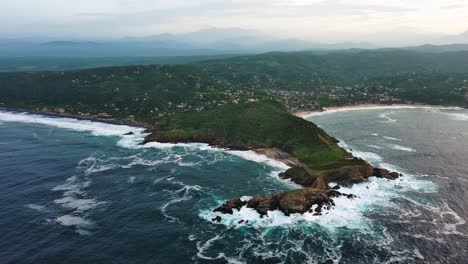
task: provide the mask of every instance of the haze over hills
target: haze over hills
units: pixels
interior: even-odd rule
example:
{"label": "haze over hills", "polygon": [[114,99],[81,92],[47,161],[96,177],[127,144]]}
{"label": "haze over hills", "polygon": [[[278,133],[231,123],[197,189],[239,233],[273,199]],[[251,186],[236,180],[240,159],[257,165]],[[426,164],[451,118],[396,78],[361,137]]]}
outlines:
{"label": "haze over hills", "polygon": [[29,56],[62,56],[89,57],[124,56],[183,56],[202,55],[263,53],[273,51],[323,50],[357,48],[377,48],[373,45],[368,43],[335,43],[331,44],[310,42],[296,38],[283,39],[267,35],[259,31],[236,28],[210,28],[181,34],[172,34],[168,33],[143,37],[129,37],[112,39],[96,40],[55,40],[35,38],[25,39],[0,39],[0,57]]}
{"label": "haze over hills", "polygon": [[[60,39],[52,40],[48,38],[23,38],[19,39],[7,38],[0,38],[0,57],[54,56],[61,57],[107,57],[148,56],[183,56],[206,55],[263,53],[273,51],[292,51],[315,50],[319,51],[353,49],[367,49],[384,48],[385,46],[364,42],[324,43],[304,40],[300,38],[280,38],[269,35],[257,30],[237,28],[208,28],[193,32],[175,34],[167,33],[142,37],[128,37],[96,40],[88,39]],[[429,52],[452,51],[467,50],[466,45],[460,45],[452,46],[447,44],[459,44],[468,43],[468,31],[462,34],[427,38],[428,43],[446,46],[441,48],[425,46],[413,46],[407,49]]]}
{"label": "haze over hills", "polygon": [[287,52],[308,51],[320,54],[335,52],[342,52],[353,53],[371,49],[403,49],[417,52],[430,53],[468,51],[468,38],[468,32],[458,35],[451,35],[434,38],[432,43],[439,44],[426,44],[418,46],[398,47],[383,47],[364,42],[324,43],[303,40],[299,38],[290,38],[282,39],[257,30],[237,28],[208,28],[199,31],[175,34],[170,33],[141,37],[128,37],[109,39],[75,39],[55,40],[48,38],[32,37],[15,39],[11,38],[0,38],[0,71],[18,71],[63,70],[87,68],[106,66],[116,66],[146,64],[182,64],[240,55],[259,54],[275,51]]}

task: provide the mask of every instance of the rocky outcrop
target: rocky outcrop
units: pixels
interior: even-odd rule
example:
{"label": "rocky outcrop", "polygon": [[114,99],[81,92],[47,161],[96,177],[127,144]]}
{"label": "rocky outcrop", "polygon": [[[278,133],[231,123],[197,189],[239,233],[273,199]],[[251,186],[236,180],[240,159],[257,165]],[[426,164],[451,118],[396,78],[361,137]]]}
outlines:
{"label": "rocky outcrop", "polygon": [[214,212],[220,212],[224,214],[233,214],[233,209],[235,209],[240,210],[243,206],[247,204],[247,202],[240,199],[230,199],[224,203],[219,207],[214,210]]}
{"label": "rocky outcrop", "polygon": [[373,175],[377,177],[382,178],[393,180],[397,179],[398,177],[402,176],[402,174],[395,172],[391,172],[385,169],[381,168],[373,168]]}
{"label": "rocky outcrop", "polygon": [[332,188],[328,187],[331,182],[343,184],[357,183],[362,182],[372,176],[393,180],[399,177],[399,173],[380,168],[373,168],[370,164],[364,163],[363,165],[347,166],[332,170],[319,172],[315,172],[306,166],[298,166],[291,168],[280,174],[281,179],[290,179],[290,180],[305,187],[304,189],[289,191],[273,195],[258,196],[246,201],[239,199],[232,199],[227,201],[213,211],[225,214],[233,214],[235,209],[239,210],[244,206],[255,209],[263,218],[269,211],[279,210],[288,216],[292,214],[309,212],[319,216],[324,208],[328,210],[335,206],[333,198],[345,196],[349,199],[357,197],[352,194],[341,193],[339,185]]}
{"label": "rocky outcrop", "polygon": [[394,180],[402,175],[396,172],[391,172],[385,169],[372,167],[370,164],[364,163],[361,165],[356,165],[344,166],[337,169],[322,171],[315,171],[305,166],[297,166],[289,169],[279,175],[280,179],[288,179],[295,183],[305,187],[311,187],[319,189],[326,189],[329,183],[333,182],[343,184],[349,184],[362,182],[372,176]]}
{"label": "rocky outcrop", "polygon": [[332,198],[343,196],[345,196],[350,199],[355,198],[355,196],[351,194],[345,194],[340,192],[335,189],[322,190],[313,188],[306,188],[302,189],[289,191],[270,196],[261,196],[255,197],[247,201],[243,201],[240,199],[232,199],[227,201],[213,211],[228,214],[233,214],[234,209],[240,210],[243,206],[254,209],[263,217],[270,211],[279,210],[288,216],[297,213],[302,214],[308,212],[313,213],[316,215],[320,215],[323,209],[331,209],[335,204]]}

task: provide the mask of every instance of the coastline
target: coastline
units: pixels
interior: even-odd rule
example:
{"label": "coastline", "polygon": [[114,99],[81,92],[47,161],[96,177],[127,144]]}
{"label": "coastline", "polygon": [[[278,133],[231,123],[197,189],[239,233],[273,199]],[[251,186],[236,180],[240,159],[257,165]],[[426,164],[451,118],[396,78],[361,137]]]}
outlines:
{"label": "coastline", "polygon": [[[399,173],[376,167],[361,159],[353,157],[353,163],[345,164],[319,171],[315,171],[292,155],[280,149],[271,147],[258,149],[235,142],[231,142],[209,137],[192,137],[179,140],[175,138],[161,141],[156,138],[151,139],[150,134],[141,143],[155,142],[164,143],[192,143],[203,142],[221,151],[240,150],[243,155],[238,155],[245,159],[257,162],[264,159],[275,161],[285,165],[281,167],[278,177],[283,180],[291,181],[301,187],[294,190],[281,192],[277,194],[264,196],[255,196],[247,201],[240,198],[235,198],[228,200],[212,211],[224,214],[233,214],[233,209],[239,210],[244,206],[255,210],[262,217],[273,211],[279,210],[287,216],[298,213],[303,214],[309,211],[315,215],[322,215],[322,209],[327,210],[334,207],[334,198],[343,197],[353,199],[355,195],[338,191],[339,187],[330,187],[330,182],[343,183],[357,183],[362,182],[373,176],[393,180],[399,177]],[[68,118],[118,125],[126,124],[130,126],[141,125],[149,126],[147,124],[137,123],[130,120],[102,119],[95,116],[81,116],[43,111],[24,111],[17,109],[10,109],[0,108],[0,110],[19,113],[25,113],[41,115],[45,117]],[[132,135],[132,132],[113,131],[120,135]],[[258,156],[253,159],[245,158],[250,152]],[[214,222],[220,222],[222,218],[218,215],[211,220]]]}
{"label": "coastline", "polygon": [[375,109],[457,109],[455,110],[465,109],[465,108],[458,106],[433,105],[421,104],[355,104],[357,105],[324,107],[322,111],[298,111],[292,114],[298,117],[305,118],[313,116],[331,113],[340,112],[353,111]]}
{"label": "coastline", "polygon": [[17,113],[25,113],[44,116],[49,117],[66,118],[70,118],[80,120],[90,121],[116,125],[123,125],[140,128],[151,129],[154,127],[150,124],[126,119],[104,118],[100,118],[96,116],[85,116],[76,114],[66,113],[62,113],[64,114],[54,112],[39,110],[33,110],[13,108],[4,107],[0,107],[0,111],[3,111]]}
{"label": "coastline", "polygon": [[[40,115],[45,117],[62,118],[69,118],[78,120],[82,120],[101,123],[115,125],[123,125],[138,128],[144,128],[148,131],[154,129],[154,126],[148,123],[133,121],[126,119],[121,119],[109,118],[107,119],[99,118],[96,116],[84,116],[76,114],[64,113],[62,114],[48,111],[36,110],[31,110],[15,108],[0,107],[0,111],[15,113],[19,114],[24,113],[35,115]],[[296,166],[301,164],[298,160],[287,153],[278,149],[272,148],[251,149],[247,149],[236,148],[232,146],[228,147],[225,147],[214,144],[207,143],[210,147],[221,150],[244,151],[252,151],[256,154],[281,163],[288,167]],[[189,142],[192,143],[202,143],[200,142]]]}

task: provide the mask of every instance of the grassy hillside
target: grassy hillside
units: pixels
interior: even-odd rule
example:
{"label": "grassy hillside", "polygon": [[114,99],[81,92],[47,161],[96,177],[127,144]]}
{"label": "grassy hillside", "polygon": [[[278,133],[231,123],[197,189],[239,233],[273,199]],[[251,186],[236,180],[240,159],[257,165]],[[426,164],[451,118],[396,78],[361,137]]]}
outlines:
{"label": "grassy hillside", "polygon": [[154,132],[148,140],[163,141],[207,141],[221,142],[222,144],[231,143],[238,145],[243,145],[254,148],[278,148],[294,156],[314,169],[319,170],[352,164],[353,162],[345,158],[347,153],[336,145],[332,138],[316,125],[288,113],[282,106],[275,102],[258,102],[242,104],[230,104],[214,109],[197,113],[183,113],[172,116],[162,123],[164,129]]}

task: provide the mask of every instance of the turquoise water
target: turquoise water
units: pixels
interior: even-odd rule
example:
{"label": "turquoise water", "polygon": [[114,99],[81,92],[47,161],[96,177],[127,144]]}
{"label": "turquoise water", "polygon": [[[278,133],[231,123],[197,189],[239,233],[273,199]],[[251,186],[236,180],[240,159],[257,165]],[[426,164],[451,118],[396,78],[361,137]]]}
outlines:
{"label": "turquoise water", "polygon": [[[286,217],[278,211],[261,220],[256,213],[245,208],[231,216],[224,216],[221,223],[212,223],[212,209],[228,198],[266,194],[297,188],[294,184],[280,180],[277,176],[286,166],[253,153],[216,150],[202,144],[160,144],[138,145],[143,136],[137,128],[64,119],[0,112],[0,232],[2,236],[0,243],[0,263],[286,263],[354,263],[433,262],[462,263],[467,256],[466,194],[468,167],[468,112],[464,110],[390,110],[386,109],[327,114],[310,118],[342,142],[344,146],[375,164],[403,172],[404,176],[398,181],[372,179],[366,183],[347,187],[346,192],[359,195],[356,200],[338,199],[336,208],[324,216],[298,215]],[[131,136],[122,136],[129,131],[137,132]]]}

